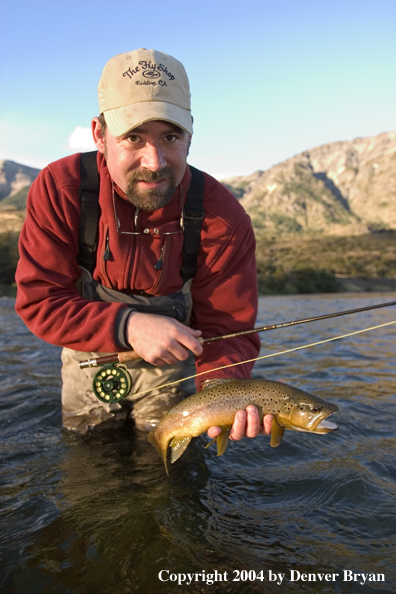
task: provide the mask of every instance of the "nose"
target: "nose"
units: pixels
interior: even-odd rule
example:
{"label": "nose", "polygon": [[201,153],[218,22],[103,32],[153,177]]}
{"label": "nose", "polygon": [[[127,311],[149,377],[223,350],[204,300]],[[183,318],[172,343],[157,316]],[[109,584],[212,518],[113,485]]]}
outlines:
{"label": "nose", "polygon": [[142,150],[141,162],[140,164],[142,168],[148,169],[152,171],[158,171],[162,169],[167,165],[164,153],[159,144],[155,143],[151,143],[147,142]]}

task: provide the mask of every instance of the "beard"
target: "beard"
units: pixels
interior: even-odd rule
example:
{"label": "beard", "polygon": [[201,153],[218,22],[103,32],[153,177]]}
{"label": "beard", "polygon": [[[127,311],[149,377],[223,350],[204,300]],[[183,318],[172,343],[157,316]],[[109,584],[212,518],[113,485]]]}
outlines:
{"label": "beard", "polygon": [[[125,193],[128,199],[135,207],[143,210],[152,211],[162,208],[170,201],[176,189],[177,185],[175,178],[175,171],[170,167],[166,167],[159,171],[155,172],[145,169],[138,169],[132,172],[129,178],[127,188]],[[165,187],[157,189],[145,189],[147,190],[138,189],[137,185],[139,181],[156,182],[167,178],[167,183]]]}

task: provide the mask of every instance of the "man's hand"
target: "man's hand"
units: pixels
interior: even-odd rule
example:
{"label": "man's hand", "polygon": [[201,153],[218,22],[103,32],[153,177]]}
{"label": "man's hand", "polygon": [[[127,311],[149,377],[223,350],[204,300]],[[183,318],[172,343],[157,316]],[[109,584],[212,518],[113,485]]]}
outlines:
{"label": "man's hand", "polygon": [[[230,433],[230,439],[237,441],[245,437],[253,438],[260,434],[270,435],[272,426],[273,417],[269,414],[264,416],[263,423],[261,426],[257,407],[253,405],[249,405],[245,410],[241,410],[237,412]],[[207,433],[210,438],[213,439],[221,433],[221,427],[213,426],[208,429]]]}
{"label": "man's hand", "polygon": [[187,359],[190,351],[196,356],[201,356],[203,348],[197,339],[201,334],[201,331],[192,329],[171,318],[152,314],[147,314],[136,312],[131,312],[127,325],[127,339],[134,351],[146,361],[152,364],[160,367],[168,364],[174,364],[178,361],[183,361]]}

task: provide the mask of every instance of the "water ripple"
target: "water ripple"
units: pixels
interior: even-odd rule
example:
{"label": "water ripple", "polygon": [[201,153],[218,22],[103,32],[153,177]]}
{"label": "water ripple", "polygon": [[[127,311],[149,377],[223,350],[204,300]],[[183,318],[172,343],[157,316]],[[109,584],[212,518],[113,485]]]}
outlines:
{"label": "water ripple", "polygon": [[[253,370],[256,377],[278,378],[333,402],[341,409],[334,417],[340,431],[323,436],[287,431],[279,448],[271,448],[267,436],[231,444],[224,456],[217,458],[214,448],[204,449],[207,437],[195,439],[167,477],[160,460],[144,435],[127,429],[117,432],[97,432],[83,439],[62,432],[60,409],[60,350],[33,338],[13,312],[14,300],[0,299],[0,314],[2,358],[0,364],[0,517],[4,528],[0,535],[1,564],[0,591],[18,594],[110,592],[114,594],[137,592],[158,594],[186,591],[187,587],[158,580],[159,571],[207,573],[246,570],[263,571],[264,580],[215,583],[193,582],[187,591],[193,594],[205,592],[239,594],[280,592],[281,587],[268,581],[268,571],[285,573],[285,581],[292,571],[342,573],[344,569],[386,575],[386,583],[366,583],[363,591],[381,593],[396,592],[396,517],[394,512],[396,496],[396,386],[395,382],[396,348],[393,329],[387,328],[259,361]],[[261,334],[263,356],[390,321],[394,310],[383,309]],[[394,296],[372,295],[266,297],[260,301],[259,326],[392,300]],[[362,592],[359,583],[343,582],[341,578],[331,583],[285,582],[287,592]]]}

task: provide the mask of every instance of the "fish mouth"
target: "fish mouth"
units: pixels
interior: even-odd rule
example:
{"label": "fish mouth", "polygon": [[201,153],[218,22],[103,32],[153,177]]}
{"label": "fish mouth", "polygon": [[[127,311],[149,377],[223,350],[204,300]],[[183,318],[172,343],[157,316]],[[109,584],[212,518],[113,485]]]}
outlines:
{"label": "fish mouth", "polygon": [[313,432],[318,433],[326,433],[338,430],[338,425],[328,420],[329,416],[338,411],[338,407],[334,405],[333,406],[335,410],[332,410],[326,414],[320,416],[316,425],[312,430]]}
{"label": "fish mouth", "polygon": [[338,425],[326,419],[322,419],[316,427],[314,431],[316,433],[326,433],[338,430]]}

